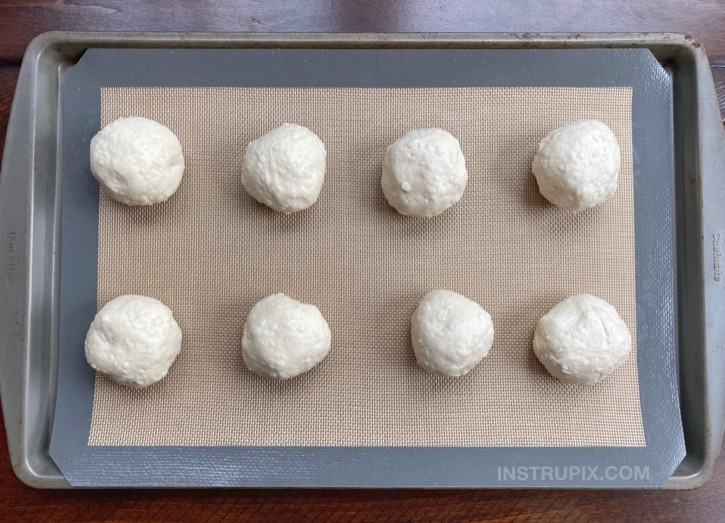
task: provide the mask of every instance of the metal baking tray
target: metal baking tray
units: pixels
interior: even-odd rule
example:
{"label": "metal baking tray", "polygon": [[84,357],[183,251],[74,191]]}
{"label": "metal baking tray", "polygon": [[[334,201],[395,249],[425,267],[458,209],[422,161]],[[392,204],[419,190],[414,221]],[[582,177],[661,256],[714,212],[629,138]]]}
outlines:
{"label": "metal baking tray", "polygon": [[60,150],[59,75],[74,65],[87,48],[240,48],[263,47],[312,48],[468,48],[491,49],[558,48],[648,48],[672,76],[676,189],[676,250],[679,388],[687,455],[664,488],[697,488],[712,478],[725,424],[725,324],[716,321],[725,308],[725,284],[722,273],[722,252],[725,247],[725,178],[725,145],[714,86],[705,52],[697,41],[688,36],[669,34],[368,34],[353,35],[299,34],[47,33],[36,38],[25,53],[12,110],[0,177],[0,227],[3,270],[0,276],[0,391],[11,459],[17,476],[32,487],[63,488],[69,485],[48,454],[56,395],[60,218],[59,214]]}

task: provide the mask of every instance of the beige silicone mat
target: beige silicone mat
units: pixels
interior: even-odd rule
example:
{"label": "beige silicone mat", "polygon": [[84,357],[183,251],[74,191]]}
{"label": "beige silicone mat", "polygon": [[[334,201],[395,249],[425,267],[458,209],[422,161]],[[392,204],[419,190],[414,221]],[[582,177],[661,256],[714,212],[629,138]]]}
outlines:
{"label": "beige silicone mat", "polygon": [[[120,294],[135,293],[156,297],[172,308],[184,335],[182,352],[165,380],[145,390],[126,389],[99,375],[96,380],[90,445],[617,446],[644,446],[635,352],[611,377],[594,387],[569,386],[550,377],[530,350],[535,321],[553,305],[571,294],[589,292],[612,302],[636,336],[631,97],[630,88],[303,89],[241,88],[105,88],[102,92],[102,124],[122,116],[143,115],[169,126],[181,139],[188,167],[179,190],[167,203],[145,208],[129,208],[101,196],[99,223],[98,306]],[[538,140],[554,128],[579,118],[599,118],[613,129],[623,149],[619,191],[607,204],[575,215],[559,210],[540,197],[529,168]],[[382,158],[387,145],[412,128],[442,127],[460,139],[470,176],[462,202],[434,219],[404,218],[387,205],[379,185]],[[258,299],[278,291],[318,306],[333,329],[333,346],[327,359],[311,372],[286,382],[266,381],[244,368],[239,347],[245,315]],[[246,143],[286,121],[308,126],[327,144],[327,175],[319,201],[307,211],[285,216],[255,203],[240,186],[240,168]],[[489,356],[466,377],[455,379],[428,375],[415,364],[409,339],[410,317],[418,301],[432,288],[452,289],[482,304],[495,320],[495,340]]]}

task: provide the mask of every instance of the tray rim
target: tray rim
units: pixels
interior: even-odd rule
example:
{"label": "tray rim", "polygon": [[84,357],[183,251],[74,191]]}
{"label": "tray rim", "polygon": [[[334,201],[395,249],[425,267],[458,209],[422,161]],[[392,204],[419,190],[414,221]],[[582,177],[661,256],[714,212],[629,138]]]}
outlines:
{"label": "tray rim", "polygon": [[[58,258],[54,248],[50,258],[51,278],[42,278],[33,267],[43,246],[54,246],[58,228],[36,232],[37,222],[33,214],[37,170],[37,119],[45,112],[39,109],[51,109],[53,130],[58,130],[58,76],[61,69],[79,57],[89,47],[160,47],[237,48],[265,47],[470,48],[585,48],[616,47],[649,48],[660,62],[672,69],[676,91],[678,74],[693,83],[697,94],[694,110],[697,135],[695,165],[686,171],[695,181],[683,189],[700,204],[690,225],[700,232],[701,242],[691,241],[693,263],[677,264],[699,268],[699,277],[680,279],[679,288],[685,283],[700,283],[699,288],[684,285],[685,293],[680,292],[679,307],[694,304],[702,313],[702,320],[715,319],[719,311],[725,310],[725,298],[716,286],[715,261],[707,259],[705,238],[725,229],[713,209],[725,202],[725,188],[711,180],[713,187],[705,188],[708,181],[703,175],[725,164],[719,113],[707,57],[700,44],[690,36],[667,33],[603,33],[599,34],[477,33],[387,33],[334,34],[330,33],[108,33],[50,32],[34,38],[24,56],[11,113],[0,181],[0,198],[8,199],[9,190],[21,190],[24,197],[2,202],[0,217],[24,232],[27,239],[14,261],[22,274],[11,282],[2,279],[0,294],[10,296],[0,312],[0,332],[8,332],[0,349],[0,388],[11,460],[17,476],[30,486],[52,488],[70,487],[47,454],[57,367],[53,337],[58,325],[42,325],[36,330],[38,311],[46,300],[57,300],[57,288],[42,289],[44,279],[57,280]],[[681,372],[680,388],[694,387],[692,397],[682,398],[684,426],[687,401],[693,401],[703,418],[698,445],[690,449],[683,463],[664,488],[695,488],[707,482],[712,476],[722,437],[725,384],[715,371],[725,364],[725,348],[715,342],[725,338],[725,328],[706,320],[679,346],[693,338],[699,342],[701,368],[691,376]],[[28,405],[28,394],[33,386],[31,361],[37,361],[46,352],[44,384],[50,397],[44,406]],[[680,364],[686,371],[689,366],[688,351],[680,351]],[[59,170],[57,159],[44,167]],[[22,178],[20,172],[35,172],[36,176]],[[40,422],[42,435],[31,434]],[[31,292],[41,286],[41,297]],[[692,377],[703,380],[694,386]]]}

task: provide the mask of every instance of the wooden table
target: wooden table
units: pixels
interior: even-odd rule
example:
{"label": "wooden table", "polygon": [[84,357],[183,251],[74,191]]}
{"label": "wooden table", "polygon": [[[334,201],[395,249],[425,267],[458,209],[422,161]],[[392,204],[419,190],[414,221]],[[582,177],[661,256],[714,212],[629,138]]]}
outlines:
{"label": "wooden table", "polygon": [[[316,32],[477,31],[528,32],[671,31],[691,34],[702,42],[709,55],[725,109],[725,0],[550,0],[494,0],[452,2],[425,0],[380,1],[368,0],[241,1],[224,3],[207,0],[145,3],[116,0],[5,0],[0,7],[0,155],[22,54],[33,36],[49,30],[157,31],[291,31]],[[209,521],[255,520],[272,521],[484,521],[552,520],[561,521],[725,521],[725,467],[721,463],[711,483],[695,491],[586,491],[499,490],[441,491],[402,490],[388,491],[360,490],[234,490],[38,491],[22,485],[12,473],[3,426],[0,432],[0,521],[89,521],[186,520]]]}

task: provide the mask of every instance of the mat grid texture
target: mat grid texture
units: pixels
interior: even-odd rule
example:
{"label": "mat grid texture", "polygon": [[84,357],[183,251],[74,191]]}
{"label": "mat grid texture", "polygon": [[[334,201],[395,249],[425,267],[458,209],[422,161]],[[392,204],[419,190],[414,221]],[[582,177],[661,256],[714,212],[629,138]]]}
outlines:
{"label": "mat grid texture", "polygon": [[[101,194],[99,217],[98,307],[120,294],[142,294],[158,298],[172,309],[184,335],[182,352],[164,380],[144,390],[128,389],[97,375],[89,445],[382,446],[644,446],[636,360],[636,309],[631,88],[103,88],[102,125],[122,116],[144,116],[161,122],[177,134],[185,151],[186,171],[178,192],[167,202],[149,207],[126,207]],[[631,357],[612,376],[592,388],[565,384],[549,376],[530,350],[536,320],[562,299],[584,291],[612,302],[631,330],[635,344]],[[612,128],[623,150],[618,193],[604,205],[578,213],[565,213],[540,197],[530,167],[539,139],[555,128],[581,118],[601,119]],[[424,219],[400,216],[387,203],[380,188],[381,162],[387,146],[410,129],[439,126],[460,139],[470,178],[462,201],[436,218]],[[277,291],[318,306],[331,326],[333,340],[330,355],[312,371],[288,381],[268,381],[246,370],[241,357],[241,335],[246,314],[256,301]],[[256,203],[242,188],[240,174],[245,144],[286,121],[309,127],[327,147],[327,174],[319,201],[307,211],[284,215]],[[416,365],[410,342],[410,318],[420,298],[436,287],[456,291],[480,303],[492,315],[496,334],[490,355],[466,377],[454,379],[428,374]]]}

